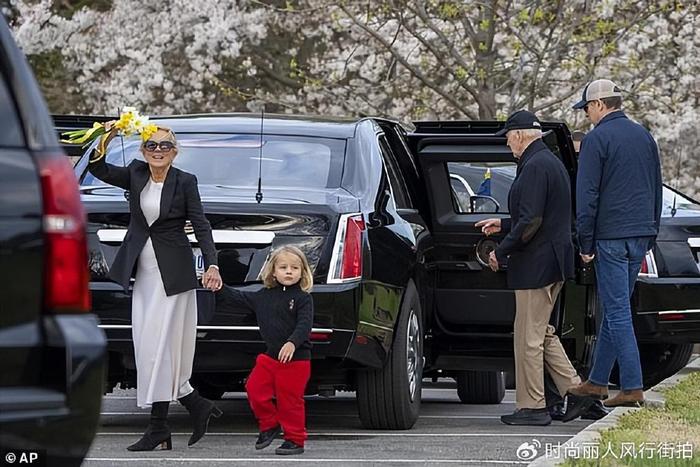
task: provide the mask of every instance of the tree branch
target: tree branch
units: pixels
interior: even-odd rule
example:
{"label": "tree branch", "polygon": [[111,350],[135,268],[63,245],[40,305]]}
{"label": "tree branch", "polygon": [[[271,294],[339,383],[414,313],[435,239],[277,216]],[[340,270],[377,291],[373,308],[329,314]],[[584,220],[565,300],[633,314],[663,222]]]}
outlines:
{"label": "tree branch", "polygon": [[343,5],[337,6],[350,18],[353,23],[364,31],[381,44],[407,69],[418,79],[437,94],[442,97],[453,106],[461,112],[470,118],[474,118],[469,111],[462,106],[455,98],[441,89],[421,71],[406,61],[396,49],[383,37],[377,32],[363,23],[359,22],[351,12]]}

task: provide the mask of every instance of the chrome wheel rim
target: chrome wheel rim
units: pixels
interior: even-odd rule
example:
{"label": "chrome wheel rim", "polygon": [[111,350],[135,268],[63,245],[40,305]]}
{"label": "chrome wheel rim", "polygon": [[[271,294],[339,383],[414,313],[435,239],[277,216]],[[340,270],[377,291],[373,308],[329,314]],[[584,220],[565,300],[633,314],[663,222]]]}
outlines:
{"label": "chrome wheel rim", "polygon": [[407,325],[407,343],[406,347],[407,363],[407,370],[409,393],[410,400],[413,402],[415,398],[420,376],[420,367],[422,360],[420,349],[420,328],[417,315],[411,309]]}

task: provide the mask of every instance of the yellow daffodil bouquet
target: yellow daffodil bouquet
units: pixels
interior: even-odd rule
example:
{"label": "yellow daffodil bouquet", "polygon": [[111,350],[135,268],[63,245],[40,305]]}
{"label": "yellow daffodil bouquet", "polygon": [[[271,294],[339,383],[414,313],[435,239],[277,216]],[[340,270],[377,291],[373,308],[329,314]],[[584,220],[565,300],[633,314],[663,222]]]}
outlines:
{"label": "yellow daffodil bouquet", "polygon": [[[157,125],[149,122],[149,118],[140,114],[134,107],[124,107],[120,113],[119,119],[113,123],[109,131],[116,131],[122,135],[128,137],[138,133],[141,137],[142,141],[147,141],[158,129]],[[82,144],[84,148],[88,146],[95,140],[108,132],[104,123],[95,122],[91,128],[65,132],[61,135],[67,138],[60,140],[65,143],[76,144]],[[105,155],[104,138],[96,150],[97,154],[96,161]]]}

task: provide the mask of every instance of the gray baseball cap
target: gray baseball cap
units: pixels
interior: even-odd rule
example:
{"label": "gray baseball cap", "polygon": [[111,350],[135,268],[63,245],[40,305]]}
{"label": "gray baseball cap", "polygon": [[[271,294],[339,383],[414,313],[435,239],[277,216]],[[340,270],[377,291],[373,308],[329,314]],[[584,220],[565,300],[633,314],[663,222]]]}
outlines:
{"label": "gray baseball cap", "polygon": [[588,102],[595,100],[611,97],[622,97],[621,89],[612,81],[607,79],[598,79],[587,84],[583,91],[582,99],[573,106],[574,109],[583,109]]}

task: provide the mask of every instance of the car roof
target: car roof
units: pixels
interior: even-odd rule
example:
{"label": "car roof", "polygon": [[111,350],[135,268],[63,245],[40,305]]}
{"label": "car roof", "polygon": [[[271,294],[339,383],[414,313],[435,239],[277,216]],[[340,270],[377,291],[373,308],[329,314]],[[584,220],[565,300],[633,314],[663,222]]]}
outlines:
{"label": "car roof", "polygon": [[[260,134],[261,126],[261,113],[214,113],[212,114],[197,114],[170,116],[152,116],[150,121],[170,128],[176,133],[243,133]],[[263,130],[265,134],[313,136],[335,138],[349,138],[355,136],[356,126],[363,119],[353,118],[331,118],[312,116],[273,114],[266,114],[264,115]]]}

